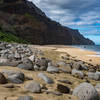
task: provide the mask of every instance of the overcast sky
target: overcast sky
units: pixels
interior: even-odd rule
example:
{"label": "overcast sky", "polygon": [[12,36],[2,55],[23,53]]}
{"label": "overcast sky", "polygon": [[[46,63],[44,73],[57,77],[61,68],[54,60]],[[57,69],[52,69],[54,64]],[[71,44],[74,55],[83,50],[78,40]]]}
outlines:
{"label": "overcast sky", "polygon": [[[62,25],[70,27],[70,28],[79,29],[79,30],[83,35],[88,37],[94,40],[94,39],[93,35],[94,36],[98,37],[96,36],[100,35],[100,0],[29,0],[34,2],[33,3],[37,5],[41,10],[42,8],[42,11],[44,11],[46,15],[50,17],[52,19],[61,23]],[[98,43],[100,43],[100,39],[99,38]]]}

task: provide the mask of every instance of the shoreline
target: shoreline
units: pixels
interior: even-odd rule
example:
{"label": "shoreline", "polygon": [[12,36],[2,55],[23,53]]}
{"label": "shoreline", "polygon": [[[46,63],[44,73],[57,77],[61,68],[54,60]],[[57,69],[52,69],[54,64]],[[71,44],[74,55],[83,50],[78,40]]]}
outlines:
{"label": "shoreline", "polygon": [[91,50],[88,49],[75,47],[76,48],[77,48],[83,51],[86,51],[96,53],[92,55],[88,55],[86,56],[96,57],[100,57],[100,52]]}
{"label": "shoreline", "polygon": [[59,51],[57,52],[67,53],[73,57],[78,60],[80,60],[90,63],[94,65],[98,65],[96,64],[100,65],[100,58],[98,55],[97,57],[97,52],[84,49],[76,47],[70,46],[66,45],[68,46],[62,45],[42,45],[44,46],[36,45],[30,45],[31,48],[34,47],[36,48],[44,51],[48,50]]}

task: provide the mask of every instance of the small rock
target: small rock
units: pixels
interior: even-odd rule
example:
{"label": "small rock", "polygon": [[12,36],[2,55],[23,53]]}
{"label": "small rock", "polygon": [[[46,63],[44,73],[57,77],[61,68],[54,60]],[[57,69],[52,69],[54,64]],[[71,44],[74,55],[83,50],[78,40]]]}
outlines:
{"label": "small rock", "polygon": [[67,73],[71,73],[72,69],[70,64],[66,64],[66,66],[63,66],[60,68],[61,72]]}
{"label": "small rock", "polygon": [[70,93],[70,88],[61,84],[57,84],[57,90],[62,93]]}
{"label": "small rock", "polygon": [[17,99],[20,100],[32,100],[34,99],[30,96],[21,96]]}
{"label": "small rock", "polygon": [[35,55],[32,55],[28,58],[33,62],[35,61]]}
{"label": "small rock", "polygon": [[96,70],[92,68],[93,69],[89,69],[89,72],[94,72],[95,74]]}
{"label": "small rock", "polygon": [[25,64],[21,63],[23,64],[20,64],[16,67],[26,70],[34,70],[34,66],[32,66]]}
{"label": "small rock", "polygon": [[4,85],[5,88],[14,88],[15,86],[11,84],[9,85]]}
{"label": "small rock", "polygon": [[73,95],[78,97],[79,99],[80,100],[100,100],[98,93],[96,90],[91,84],[87,83],[83,82],[85,83],[82,83],[73,90]]}
{"label": "small rock", "polygon": [[48,66],[48,60],[45,58],[41,58],[36,60],[36,65],[39,66],[40,70],[46,71],[46,70]]}
{"label": "small rock", "polygon": [[10,61],[10,59],[8,59],[0,58],[0,66],[10,66],[15,67],[20,63],[17,61]]}
{"label": "small rock", "polygon": [[84,73],[81,71],[74,69],[72,71],[72,75],[73,75],[79,78],[84,78]]}
{"label": "small rock", "polygon": [[39,70],[42,71],[46,71],[47,67],[45,66],[41,66]]}
{"label": "small rock", "polygon": [[60,82],[67,84],[73,84],[68,80],[57,80]]}
{"label": "small rock", "polygon": [[47,71],[47,72],[52,73],[59,73],[60,69],[56,67],[52,66],[48,66]]}
{"label": "small rock", "polygon": [[40,68],[41,67],[35,64],[34,66],[34,70],[37,71],[39,71]]}
{"label": "small rock", "polygon": [[0,75],[0,84],[4,84],[8,82],[7,81],[5,77],[1,72]]}
{"label": "small rock", "polygon": [[33,93],[40,93],[41,91],[41,89],[40,84],[34,81],[33,81],[29,83],[25,86],[25,89]]}
{"label": "small rock", "polygon": [[96,84],[95,88],[99,93],[100,91],[100,83],[99,83],[97,84]]}
{"label": "small rock", "polygon": [[51,78],[42,73],[40,73],[39,72],[38,77],[42,79],[48,84],[53,84],[54,82]]}
{"label": "small rock", "polygon": [[21,59],[21,58],[20,54],[16,51],[15,52],[15,56],[13,56],[17,59]]}
{"label": "small rock", "polygon": [[18,65],[17,67],[22,69],[29,70],[34,70],[34,63],[29,59],[25,59],[27,58],[23,59],[22,63],[23,61],[23,63]]}
{"label": "small rock", "polygon": [[73,64],[73,68],[79,70],[88,70],[87,66],[84,64],[82,63],[84,62],[79,61],[81,62],[74,62]]}
{"label": "small rock", "polygon": [[58,96],[64,95],[62,93],[54,91],[45,91],[47,95],[48,94],[52,94]]}
{"label": "small rock", "polygon": [[88,78],[98,81],[100,80],[100,72],[94,72],[96,73],[92,72],[88,72]]}
{"label": "small rock", "polygon": [[28,80],[33,80],[33,78],[31,77],[26,76],[25,79]]}
{"label": "small rock", "polygon": [[0,64],[3,63],[1,64],[5,63],[8,63],[9,61],[9,59],[4,58],[0,58]]}
{"label": "small rock", "polygon": [[67,66],[67,64],[63,61],[61,61],[57,63],[57,65],[62,66]]}

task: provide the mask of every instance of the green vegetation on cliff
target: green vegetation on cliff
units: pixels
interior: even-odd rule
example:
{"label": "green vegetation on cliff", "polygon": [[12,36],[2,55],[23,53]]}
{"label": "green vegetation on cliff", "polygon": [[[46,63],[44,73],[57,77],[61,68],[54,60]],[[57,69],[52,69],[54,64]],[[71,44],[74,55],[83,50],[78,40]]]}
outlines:
{"label": "green vegetation on cliff", "polygon": [[10,33],[7,33],[0,31],[0,41],[9,42],[22,43],[26,43],[27,45],[28,42]]}

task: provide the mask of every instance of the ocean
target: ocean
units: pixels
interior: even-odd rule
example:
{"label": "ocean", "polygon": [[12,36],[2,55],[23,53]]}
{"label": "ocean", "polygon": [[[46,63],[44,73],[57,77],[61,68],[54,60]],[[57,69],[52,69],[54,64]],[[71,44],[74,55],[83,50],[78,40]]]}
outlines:
{"label": "ocean", "polygon": [[96,55],[94,55],[100,57],[100,45],[75,45],[72,47],[75,47],[86,50],[92,51],[96,52]]}

